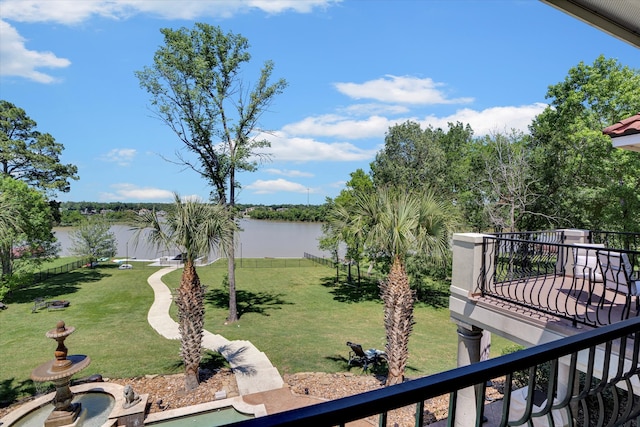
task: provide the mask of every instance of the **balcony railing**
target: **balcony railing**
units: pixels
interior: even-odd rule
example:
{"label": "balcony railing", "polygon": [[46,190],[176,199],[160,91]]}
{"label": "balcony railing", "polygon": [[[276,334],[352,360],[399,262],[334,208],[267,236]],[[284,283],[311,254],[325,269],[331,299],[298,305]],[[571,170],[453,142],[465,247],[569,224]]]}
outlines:
{"label": "balcony railing", "polygon": [[640,251],[640,233],[621,232],[601,231],[589,231],[589,243],[601,243],[605,245],[605,247],[615,248],[627,250]]}
{"label": "balcony railing", "polygon": [[640,311],[640,300],[637,296],[638,290],[636,285],[640,283],[640,252],[618,248],[613,249],[602,244],[590,244],[582,243],[570,244],[558,243],[565,241],[564,235],[559,232],[555,234],[545,232],[538,234],[509,233],[484,237],[483,246],[483,263],[478,285],[480,295],[492,301],[496,300],[509,306],[521,307],[527,310],[570,320],[573,325],[582,324],[593,326],[607,325],[638,315]]}
{"label": "balcony railing", "polygon": [[[387,415],[390,411],[409,405],[415,405],[415,426],[423,426],[423,418],[429,399],[446,394],[451,395],[448,425],[481,426],[486,400],[486,384],[499,378],[504,381],[504,395],[497,425],[506,426],[531,425],[538,426],[577,425],[582,426],[631,425],[640,423],[640,317],[628,320],[500,357],[392,386],[324,403],[233,424],[233,426],[298,426],[302,425],[325,426],[344,425],[349,422],[378,415],[379,426],[387,426]],[[466,413],[456,404],[458,396],[470,391],[476,412]],[[516,389],[517,373],[524,373],[526,386]],[[545,367],[547,375],[540,374]]]}

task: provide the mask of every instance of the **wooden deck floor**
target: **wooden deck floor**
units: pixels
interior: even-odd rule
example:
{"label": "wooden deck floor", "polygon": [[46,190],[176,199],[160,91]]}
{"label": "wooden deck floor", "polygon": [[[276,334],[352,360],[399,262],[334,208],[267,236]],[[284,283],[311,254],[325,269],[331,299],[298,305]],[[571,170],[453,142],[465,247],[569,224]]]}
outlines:
{"label": "wooden deck floor", "polygon": [[534,322],[562,327],[573,326],[577,323],[588,326],[604,326],[638,315],[639,307],[635,297],[629,299],[626,294],[605,287],[602,282],[594,282],[586,278],[577,278],[569,276],[551,274],[489,284],[484,293],[477,301],[483,305],[488,304],[498,309],[507,310],[511,313],[525,317]]}

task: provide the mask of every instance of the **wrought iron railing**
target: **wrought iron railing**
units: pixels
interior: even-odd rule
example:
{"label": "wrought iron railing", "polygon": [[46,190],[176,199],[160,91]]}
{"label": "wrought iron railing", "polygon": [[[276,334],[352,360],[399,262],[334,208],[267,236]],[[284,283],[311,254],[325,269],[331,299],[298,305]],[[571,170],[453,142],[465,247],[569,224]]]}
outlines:
{"label": "wrought iron railing", "polygon": [[[634,287],[640,271],[640,251],[609,250],[604,245],[582,244],[568,245],[539,240],[522,240],[510,235],[485,236],[483,244],[483,263],[478,285],[480,294],[531,310],[570,320],[574,325],[583,324],[594,326],[606,325],[638,315],[640,303],[635,295],[639,291]],[[618,268],[624,262],[624,274],[613,270],[616,256]]]}
{"label": "wrought iron railing", "polygon": [[[317,426],[343,426],[349,422],[378,415],[379,426],[387,426],[387,415],[391,410],[415,404],[415,426],[423,425],[423,415],[430,399],[448,393],[450,402],[448,425],[455,425],[460,406],[456,404],[458,395],[471,389],[475,402],[475,413],[468,414],[462,424],[480,427],[486,402],[487,382],[502,378],[505,385],[499,426],[537,425],[601,426],[608,425],[631,425],[640,423],[640,318],[635,318],[504,356],[388,387],[319,404],[237,423],[230,425],[247,427],[292,426],[310,425]],[[526,388],[516,389],[514,385],[517,373],[525,373]],[[538,373],[542,367],[548,367],[548,375],[544,376]],[[535,396],[541,395],[541,402]]]}
{"label": "wrought iron railing", "polygon": [[516,232],[494,233],[491,234],[506,240],[522,240],[538,242],[560,244],[565,242],[566,238],[564,230],[545,230],[541,231],[522,231]]}
{"label": "wrought iron railing", "polygon": [[605,247],[635,251],[640,251],[640,233],[603,231],[597,230],[595,231],[590,231],[588,238],[590,243],[600,243],[605,245]]}

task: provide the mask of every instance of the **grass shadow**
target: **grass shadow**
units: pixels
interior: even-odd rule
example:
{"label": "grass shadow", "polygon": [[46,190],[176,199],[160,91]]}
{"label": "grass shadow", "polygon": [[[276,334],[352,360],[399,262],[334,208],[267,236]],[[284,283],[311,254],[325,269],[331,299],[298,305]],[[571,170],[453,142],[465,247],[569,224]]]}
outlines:
{"label": "grass shadow", "polygon": [[111,275],[106,271],[114,267],[111,266],[101,266],[92,269],[84,268],[75,270],[59,274],[41,282],[18,289],[13,290],[5,297],[6,303],[27,303],[32,302],[37,298],[53,299],[58,296],[77,292],[81,284],[95,282],[97,282]]}
{"label": "grass shadow", "polygon": [[[290,305],[294,304],[286,301],[282,298],[284,294],[274,294],[266,292],[252,292],[244,290],[236,290],[236,296],[238,317],[248,313],[254,313],[269,316],[269,310],[281,309],[279,306],[287,304]],[[213,304],[217,308],[228,308],[229,300],[229,295],[228,291],[220,289],[214,289],[207,292],[205,296],[205,303]]]}
{"label": "grass shadow", "polygon": [[228,362],[220,353],[211,351],[205,351],[200,362],[199,379],[201,382],[206,381],[211,378],[223,368],[231,368]]}
{"label": "grass shadow", "polygon": [[426,287],[417,291],[416,298],[417,296],[416,306],[422,306],[431,307],[437,309],[449,308],[449,300],[450,294],[449,287],[435,286],[429,286],[431,287]]}
{"label": "grass shadow", "polygon": [[354,364],[349,365],[349,360],[343,356],[339,355],[332,356],[326,356],[325,359],[334,362],[337,367],[340,371],[349,371],[355,370],[360,373],[367,373],[372,374],[378,378],[384,377],[385,379],[388,374],[388,367],[386,363],[381,363],[374,365],[370,365],[366,371],[362,369],[362,366]]}
{"label": "grass shadow", "polygon": [[360,284],[336,283],[335,277],[326,277],[321,280],[321,285],[331,289],[330,293],[334,295],[334,300],[339,302],[352,303],[367,301],[380,301],[379,289],[377,280],[366,278],[362,278]]}
{"label": "grass shadow", "polygon": [[36,387],[33,381],[29,379],[21,381],[14,385],[15,378],[10,378],[0,381],[0,408],[5,408],[18,401],[19,399],[36,395],[37,391]]}
{"label": "grass shadow", "polygon": [[200,367],[204,369],[208,369],[214,371],[218,370],[222,368],[229,368],[230,366],[227,360],[219,352],[209,351],[205,351],[203,355],[200,363]]}

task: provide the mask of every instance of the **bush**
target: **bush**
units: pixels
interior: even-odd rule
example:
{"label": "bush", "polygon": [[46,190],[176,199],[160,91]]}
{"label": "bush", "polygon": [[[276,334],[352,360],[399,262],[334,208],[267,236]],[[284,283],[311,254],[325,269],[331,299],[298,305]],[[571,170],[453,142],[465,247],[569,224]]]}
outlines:
{"label": "bush", "polygon": [[[546,362],[536,366],[535,375],[535,389],[539,390],[546,393],[549,387],[551,367],[551,362]],[[528,385],[530,377],[530,370],[523,370],[521,371],[516,371],[512,373],[512,389],[516,389],[524,387]],[[502,350],[502,356],[526,349],[523,346],[516,344],[506,347]]]}

